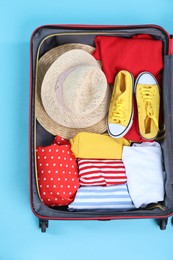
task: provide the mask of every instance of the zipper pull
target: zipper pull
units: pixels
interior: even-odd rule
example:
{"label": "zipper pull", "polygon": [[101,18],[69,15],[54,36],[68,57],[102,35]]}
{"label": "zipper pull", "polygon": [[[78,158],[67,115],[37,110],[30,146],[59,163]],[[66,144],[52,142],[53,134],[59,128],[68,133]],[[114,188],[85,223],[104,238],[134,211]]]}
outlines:
{"label": "zipper pull", "polygon": [[173,36],[171,33],[169,37],[170,38],[169,43],[169,50],[168,54],[171,55],[173,54]]}

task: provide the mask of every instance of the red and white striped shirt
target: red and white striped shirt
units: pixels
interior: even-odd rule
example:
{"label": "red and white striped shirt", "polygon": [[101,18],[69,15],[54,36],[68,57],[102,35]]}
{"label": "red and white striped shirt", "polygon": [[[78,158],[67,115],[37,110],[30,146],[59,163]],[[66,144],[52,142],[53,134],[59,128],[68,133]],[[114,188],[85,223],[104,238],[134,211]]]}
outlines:
{"label": "red and white striped shirt", "polygon": [[118,160],[98,159],[78,159],[79,175],[79,182],[81,186],[91,186],[95,185],[106,186],[126,183],[127,180],[125,168],[124,164],[122,160]]}

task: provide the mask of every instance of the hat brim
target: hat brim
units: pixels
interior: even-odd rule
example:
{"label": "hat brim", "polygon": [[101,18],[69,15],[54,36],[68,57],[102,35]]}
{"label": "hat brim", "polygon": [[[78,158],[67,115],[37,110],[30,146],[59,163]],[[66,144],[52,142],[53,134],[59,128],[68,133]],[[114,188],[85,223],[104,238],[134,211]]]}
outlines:
{"label": "hat brim", "polygon": [[102,133],[106,131],[106,116],[99,122],[89,127],[83,128],[70,128],[62,125],[54,121],[46,112],[43,106],[41,98],[41,88],[44,77],[46,73],[56,59],[66,52],[70,50],[77,49],[81,49],[86,51],[91,54],[94,50],[94,48],[93,47],[88,45],[71,43],[72,44],[67,44],[61,45],[52,49],[44,54],[39,60],[38,63],[38,67],[36,85],[36,96],[35,107],[36,117],[38,121],[42,126],[46,130],[49,132],[54,135],[59,135],[67,139],[69,139],[73,137],[78,133],[82,131],[92,132],[97,133]]}

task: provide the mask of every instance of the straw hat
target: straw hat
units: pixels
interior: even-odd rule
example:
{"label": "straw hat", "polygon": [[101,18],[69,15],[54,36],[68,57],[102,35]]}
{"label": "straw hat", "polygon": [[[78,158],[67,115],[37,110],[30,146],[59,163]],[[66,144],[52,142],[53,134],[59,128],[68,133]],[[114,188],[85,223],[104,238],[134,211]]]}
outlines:
{"label": "straw hat", "polygon": [[98,133],[103,133],[106,129],[106,115],[108,111],[110,96],[110,91],[100,65],[90,53],[95,49],[91,46],[80,44],[64,44],[49,51],[41,57],[38,63],[38,71],[36,101],[36,117],[40,124],[49,132],[55,135],[59,135],[68,139],[72,137],[77,133],[82,131],[86,131]]}

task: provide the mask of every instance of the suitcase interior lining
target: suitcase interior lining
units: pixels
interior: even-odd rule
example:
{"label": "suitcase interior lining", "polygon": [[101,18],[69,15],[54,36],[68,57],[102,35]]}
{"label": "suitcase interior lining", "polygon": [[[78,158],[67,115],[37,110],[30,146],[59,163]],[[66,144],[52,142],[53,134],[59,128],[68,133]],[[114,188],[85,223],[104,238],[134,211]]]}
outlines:
{"label": "suitcase interior lining", "polygon": [[[96,218],[102,216],[144,216],[162,216],[171,213],[173,209],[173,191],[172,187],[173,181],[172,170],[173,172],[172,153],[173,142],[171,134],[173,132],[173,128],[172,124],[173,120],[173,116],[168,116],[168,111],[172,111],[171,102],[171,95],[173,99],[173,85],[171,76],[173,71],[170,71],[170,62],[173,68],[173,57],[170,61],[170,57],[166,55],[167,53],[167,36],[159,29],[154,28],[126,29],[101,29],[76,29],[58,29],[50,27],[51,28],[42,28],[34,34],[32,45],[32,58],[33,62],[32,67],[33,75],[32,77],[33,93],[35,93],[36,85],[35,77],[37,77],[36,72],[38,59],[47,51],[57,46],[67,43],[81,43],[94,46],[94,39],[96,35],[111,35],[125,37],[130,37],[135,34],[152,34],[155,38],[163,40],[163,51],[162,55],[165,57],[165,62],[163,76],[163,82],[162,86],[163,92],[163,111],[166,128],[166,137],[160,142],[162,149],[166,174],[165,187],[165,196],[164,205],[165,211],[159,208],[149,209],[139,209],[131,211],[119,212],[112,210],[76,211],[72,212],[68,211],[66,207],[49,208],[42,203],[39,197],[37,186],[37,173],[35,155],[35,151],[36,145],[45,146],[50,144],[54,138],[54,136],[46,131],[36,120],[34,112],[35,102],[34,94],[32,96],[32,129],[31,127],[32,137],[31,139],[32,143],[32,200],[34,210],[42,216],[46,216],[58,218],[87,218],[92,217]],[[170,96],[170,88],[172,90]]]}

